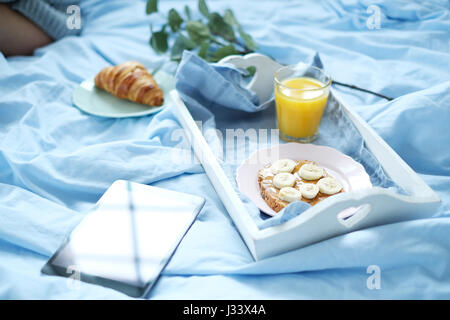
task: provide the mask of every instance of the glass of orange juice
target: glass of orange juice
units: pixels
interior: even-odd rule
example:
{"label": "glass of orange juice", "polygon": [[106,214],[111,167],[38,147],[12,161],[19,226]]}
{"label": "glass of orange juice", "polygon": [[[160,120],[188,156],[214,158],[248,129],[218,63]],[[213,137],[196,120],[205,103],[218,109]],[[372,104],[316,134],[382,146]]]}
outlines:
{"label": "glass of orange juice", "polygon": [[331,78],[322,69],[304,64],[298,64],[296,65],[291,65],[280,68],[274,75],[274,87],[278,126],[281,138],[286,141],[308,143],[314,141],[318,136],[318,129],[327,101],[331,84]]}

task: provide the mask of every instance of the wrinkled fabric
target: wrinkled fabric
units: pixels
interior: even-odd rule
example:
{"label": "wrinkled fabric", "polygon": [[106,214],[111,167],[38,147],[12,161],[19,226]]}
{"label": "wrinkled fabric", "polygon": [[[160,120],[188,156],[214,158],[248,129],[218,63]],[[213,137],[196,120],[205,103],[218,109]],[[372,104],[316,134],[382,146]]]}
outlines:
{"label": "wrinkled fabric", "polygon": [[[85,78],[91,78],[104,66],[138,59],[151,70],[168,60],[168,56],[154,54],[149,45],[149,23],[164,24],[165,16],[145,16],[145,1],[85,1],[80,2],[83,19],[81,36],[64,38],[35,52],[33,57],[0,58],[0,297],[4,299],[22,298],[37,299],[123,299],[128,297],[111,289],[83,283],[78,286],[69,286],[66,278],[42,276],[40,269],[66,236],[116,179],[125,179],[200,195],[206,198],[206,204],[147,298],[154,299],[221,299],[382,298],[387,299],[450,298],[450,69],[449,14],[448,1],[316,1],[208,1],[212,10],[221,12],[230,6],[246,31],[255,37],[259,51],[287,64],[305,60],[318,51],[324,66],[334,79],[398,98],[390,102],[346,88],[336,87],[347,101],[378,133],[441,197],[442,203],[436,211],[430,212],[430,218],[391,224],[354,232],[255,263],[198,162],[174,161],[184,155],[188,147],[178,141],[180,126],[170,107],[152,116],[126,119],[106,119],[85,114],[72,105],[72,90]],[[252,122],[251,114],[245,113],[238,119],[215,119],[215,126],[235,128]],[[368,29],[367,21],[371,14],[366,11],[371,4],[377,5],[381,12],[380,29]],[[182,11],[185,1],[159,1],[159,11],[166,13],[172,6]],[[370,286],[371,266],[379,267],[380,289]],[[174,71],[174,65],[168,62],[164,66],[165,71]]]}

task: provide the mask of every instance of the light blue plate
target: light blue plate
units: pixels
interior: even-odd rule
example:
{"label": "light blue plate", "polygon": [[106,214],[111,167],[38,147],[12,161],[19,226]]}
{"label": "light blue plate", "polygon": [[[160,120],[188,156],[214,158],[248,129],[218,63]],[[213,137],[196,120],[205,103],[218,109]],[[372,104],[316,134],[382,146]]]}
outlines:
{"label": "light blue plate", "polygon": [[164,92],[164,102],[162,106],[152,107],[145,105],[118,98],[107,92],[96,87],[93,79],[85,80],[74,90],[73,97],[73,102],[78,108],[87,113],[98,116],[115,118],[132,117],[140,117],[158,112],[167,106],[170,102],[170,97],[169,92],[174,88],[174,77],[165,72],[159,70],[154,77],[155,80]]}

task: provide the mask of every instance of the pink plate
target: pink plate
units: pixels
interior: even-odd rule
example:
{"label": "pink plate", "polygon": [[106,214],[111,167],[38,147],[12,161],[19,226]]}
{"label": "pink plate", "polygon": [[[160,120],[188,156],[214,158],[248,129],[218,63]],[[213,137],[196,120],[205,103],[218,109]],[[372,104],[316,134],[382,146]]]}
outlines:
{"label": "pink plate", "polygon": [[260,195],[260,189],[258,183],[258,171],[266,165],[280,159],[307,160],[314,161],[323,168],[340,182],[346,192],[359,190],[372,187],[369,177],[362,165],[357,162],[350,157],[331,147],[321,146],[310,144],[290,143],[286,143],[267,149],[261,149],[256,151],[237,168],[236,175],[236,179],[239,190],[253,201],[258,208],[265,213],[272,216],[276,215],[275,211],[269,207]]}

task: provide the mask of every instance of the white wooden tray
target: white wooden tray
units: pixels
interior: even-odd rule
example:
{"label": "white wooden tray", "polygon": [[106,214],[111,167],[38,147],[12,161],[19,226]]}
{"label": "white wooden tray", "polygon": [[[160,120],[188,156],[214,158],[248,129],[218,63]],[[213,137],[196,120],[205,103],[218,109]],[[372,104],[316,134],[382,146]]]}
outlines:
{"label": "white wooden tray", "polygon": [[[410,168],[370,126],[344,103],[336,91],[332,89],[331,93],[342,105],[346,113],[364,138],[367,146],[378,160],[389,177],[411,195],[406,196],[398,194],[390,190],[378,187],[359,191],[342,193],[317,204],[300,215],[280,225],[260,230],[246,209],[240,199],[188,110],[175,89],[171,92],[176,116],[186,131],[194,152],[204,167],[205,171],[240,233],[255,260],[272,256],[353,231],[369,227],[430,216],[439,204],[440,200],[433,190]],[[261,101],[266,101],[273,91],[273,74],[281,65],[264,55],[254,53],[244,56],[231,56],[224,59],[219,63],[230,63],[240,68],[255,66],[257,71],[248,86],[257,94]],[[351,207],[360,207],[352,217],[344,220],[337,216],[340,212]]]}

